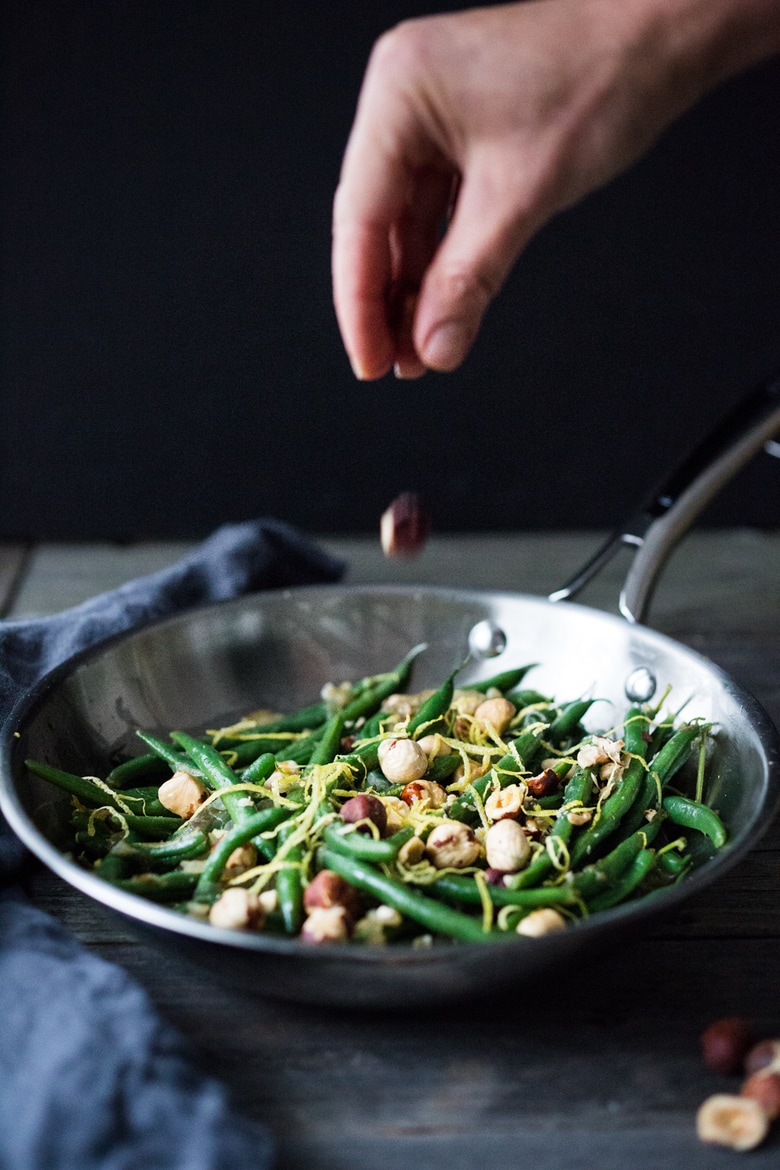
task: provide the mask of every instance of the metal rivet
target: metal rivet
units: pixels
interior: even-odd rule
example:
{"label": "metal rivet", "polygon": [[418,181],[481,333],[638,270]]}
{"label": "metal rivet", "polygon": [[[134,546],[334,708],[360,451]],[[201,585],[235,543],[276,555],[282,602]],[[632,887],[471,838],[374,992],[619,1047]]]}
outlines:
{"label": "metal rivet", "polygon": [[505,650],[507,643],[507,637],[503,630],[495,623],[486,619],[474,625],[469,633],[468,644],[471,655],[478,658],[490,658],[498,656]]}
{"label": "metal rivet", "polygon": [[624,685],[625,694],[630,701],[640,703],[648,702],[653,696],[657,687],[657,681],[653,672],[648,667],[642,666],[635,669],[627,678]]}

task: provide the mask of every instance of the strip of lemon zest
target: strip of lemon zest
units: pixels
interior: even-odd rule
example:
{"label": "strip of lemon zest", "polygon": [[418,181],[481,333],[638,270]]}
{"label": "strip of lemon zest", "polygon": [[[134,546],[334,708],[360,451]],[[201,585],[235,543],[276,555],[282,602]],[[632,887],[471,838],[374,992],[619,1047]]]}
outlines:
{"label": "strip of lemon zest", "polygon": [[479,893],[482,906],[482,925],[484,933],[489,933],[492,929],[493,924],[494,908],[487,886],[487,882],[482,871],[474,872],[474,881]]}
{"label": "strip of lemon zest", "polygon": [[545,841],[545,850],[553,866],[558,872],[564,873],[570,869],[570,854],[566,843],[552,833]]}
{"label": "strip of lemon zest", "polygon": [[[122,811],[133,816],[133,810],[128,805],[125,799],[116,791],[98,777],[94,776],[84,776],[83,779],[92,783],[102,791],[111,796],[117,803]],[[132,799],[144,799],[142,798],[129,798]]]}

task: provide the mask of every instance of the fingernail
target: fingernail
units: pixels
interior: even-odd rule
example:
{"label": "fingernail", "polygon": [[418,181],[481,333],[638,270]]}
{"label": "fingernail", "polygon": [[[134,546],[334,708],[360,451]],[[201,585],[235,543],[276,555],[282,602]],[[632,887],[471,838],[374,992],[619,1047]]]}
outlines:
{"label": "fingernail", "polygon": [[364,367],[355,359],[350,357],[350,364],[354,375],[357,380],[364,381],[368,380],[368,377]]}
{"label": "fingernail", "polygon": [[427,368],[421,363],[416,360],[411,362],[396,362],[393,368],[394,376],[400,380],[415,380],[421,378],[427,372]]}
{"label": "fingernail", "polygon": [[429,336],[423,348],[422,357],[427,366],[446,371],[454,368],[461,362],[469,347],[471,339],[471,332],[462,321],[450,320],[442,323],[435,328]]}

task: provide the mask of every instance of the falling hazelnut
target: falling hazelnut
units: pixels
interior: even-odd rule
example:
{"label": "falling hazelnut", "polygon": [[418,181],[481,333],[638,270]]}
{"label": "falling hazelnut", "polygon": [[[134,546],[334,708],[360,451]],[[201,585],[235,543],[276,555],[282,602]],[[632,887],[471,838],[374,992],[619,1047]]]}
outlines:
{"label": "falling hazelnut", "polygon": [[403,492],[397,497],[382,515],[380,523],[380,537],[382,550],[387,557],[413,557],[421,552],[430,534],[431,526],[430,515],[417,494],[410,492]]}

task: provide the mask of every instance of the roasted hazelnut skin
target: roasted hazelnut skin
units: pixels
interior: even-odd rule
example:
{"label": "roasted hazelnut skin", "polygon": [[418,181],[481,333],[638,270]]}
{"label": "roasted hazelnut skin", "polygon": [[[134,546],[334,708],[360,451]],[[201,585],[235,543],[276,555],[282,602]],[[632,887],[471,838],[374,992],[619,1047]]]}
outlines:
{"label": "roasted hazelnut skin", "polygon": [[553,769],[546,769],[545,771],[536,776],[526,780],[525,782],[528,792],[535,797],[541,797],[553,794],[557,791],[560,783],[558,776]]}
{"label": "roasted hazelnut skin", "polygon": [[727,1017],[715,1021],[707,1027],[701,1036],[701,1045],[703,1058],[706,1065],[713,1070],[727,1075],[741,1071],[745,1057],[753,1041],[752,1027],[746,1019],[739,1017]]}
{"label": "roasted hazelnut skin", "polygon": [[740,1090],[740,1095],[751,1098],[757,1101],[770,1120],[776,1120],[780,1115],[780,1073],[772,1070],[761,1070],[749,1076],[743,1084]]}
{"label": "roasted hazelnut skin", "polygon": [[394,499],[382,516],[380,523],[380,532],[382,551],[389,557],[412,557],[421,552],[430,534],[431,528],[430,516],[419,495],[412,492],[404,492]]}
{"label": "roasted hazelnut skin", "polygon": [[359,894],[344,878],[330,870],[321,870],[307,886],[304,893],[304,906],[307,911],[317,908],[329,908],[333,906],[342,906],[353,920],[359,918],[362,912]]}
{"label": "roasted hazelnut skin", "polygon": [[370,794],[360,794],[347,800],[340,810],[340,814],[345,823],[356,823],[361,821],[370,820],[377,828],[383,837],[387,826],[387,814],[384,806],[379,798]]}

